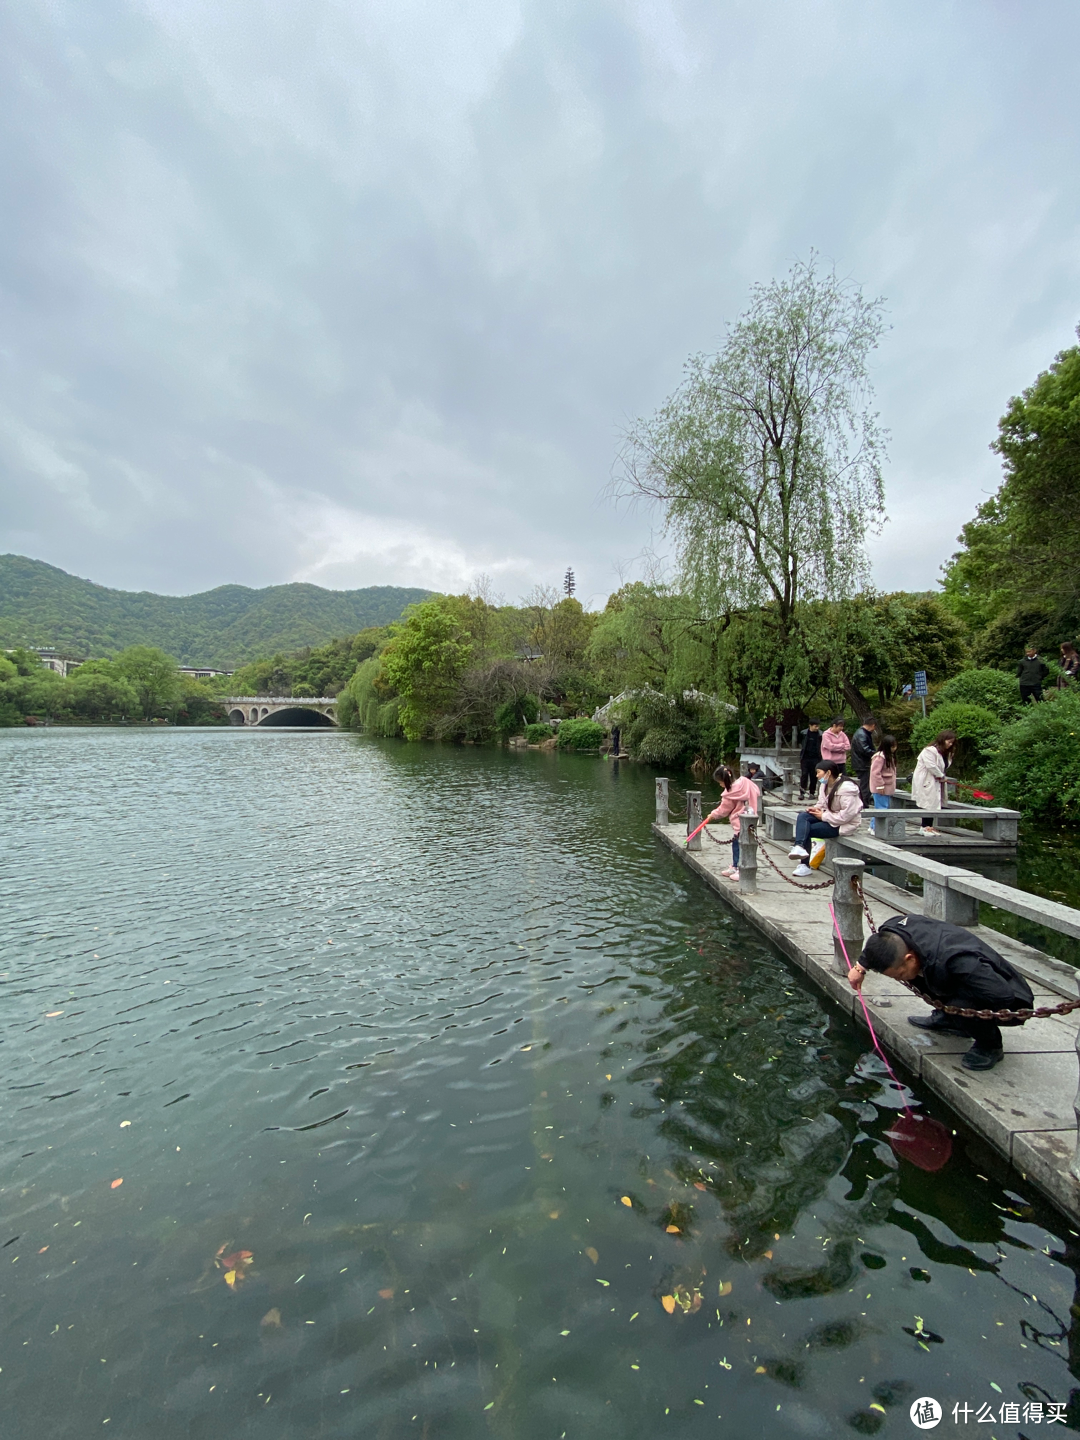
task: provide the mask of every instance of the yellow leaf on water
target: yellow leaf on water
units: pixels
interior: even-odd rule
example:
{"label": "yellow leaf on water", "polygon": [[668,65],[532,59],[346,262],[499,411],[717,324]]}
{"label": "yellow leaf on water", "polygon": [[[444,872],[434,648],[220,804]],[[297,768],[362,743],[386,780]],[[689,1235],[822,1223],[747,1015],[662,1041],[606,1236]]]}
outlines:
{"label": "yellow leaf on water", "polygon": [[766,1368],[763,1366],[757,1366],[755,1369],[755,1374],[762,1374],[766,1373]]}
{"label": "yellow leaf on water", "polygon": [[764,1257],[771,1260],[773,1257],[773,1250],[767,1250],[763,1252]]}
{"label": "yellow leaf on water", "polygon": [[232,1269],[225,1272],[224,1277],[225,1282],[231,1290],[235,1290],[238,1276],[236,1269]]}
{"label": "yellow leaf on water", "polygon": [[553,1220],[557,1220],[559,1218],[560,1212],[556,1210],[549,1213],[549,1219]]}
{"label": "yellow leaf on water", "polygon": [[674,1295],[665,1295],[661,1297],[661,1303],[663,1307],[668,1314],[673,1314],[676,1307],[676,1301]]}
{"label": "yellow leaf on water", "polygon": [[594,1247],[587,1247],[584,1252],[589,1259],[595,1264],[597,1264],[599,1259],[598,1252]]}
{"label": "yellow leaf on water", "polygon": [[666,1233],[673,1234],[680,1234],[681,1232],[678,1226],[672,1225],[668,1225],[666,1228]]}
{"label": "yellow leaf on water", "polygon": [[872,1402],[869,1407],[872,1410],[876,1410],[883,1414],[886,1414],[885,1408],[876,1402]]}
{"label": "yellow leaf on water", "polygon": [[276,1307],[272,1307],[263,1317],[260,1323],[262,1327],[271,1328],[282,1328],[282,1322],[280,1310]]}
{"label": "yellow leaf on water", "polygon": [[725,1297],[731,1293],[733,1288],[732,1282],[721,1282],[719,1286],[719,1293],[720,1297]]}
{"label": "yellow leaf on water", "polygon": [[630,1197],[625,1195],[621,1197],[621,1202],[624,1206],[631,1207],[633,1203]]}
{"label": "yellow leaf on water", "polygon": [[609,1081],[613,1078],[611,1074],[605,1074],[605,1079]]}

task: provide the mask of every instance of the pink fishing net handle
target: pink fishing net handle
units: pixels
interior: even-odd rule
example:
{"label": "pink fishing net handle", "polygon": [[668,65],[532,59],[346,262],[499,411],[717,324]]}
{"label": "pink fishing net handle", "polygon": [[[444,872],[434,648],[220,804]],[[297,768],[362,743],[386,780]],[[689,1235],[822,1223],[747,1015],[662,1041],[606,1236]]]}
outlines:
{"label": "pink fishing net handle", "polygon": [[[879,1041],[866,1004],[860,990],[856,990],[856,994],[862,1007],[874,1048],[881,1058],[888,1072],[901,1094],[903,1094],[903,1087],[895,1073]],[[830,900],[829,909],[835,934],[840,944],[843,955],[849,971],[853,968],[846,946],[839,928],[833,904]],[[914,1118],[910,1107],[905,1101],[904,1110],[907,1118]]]}

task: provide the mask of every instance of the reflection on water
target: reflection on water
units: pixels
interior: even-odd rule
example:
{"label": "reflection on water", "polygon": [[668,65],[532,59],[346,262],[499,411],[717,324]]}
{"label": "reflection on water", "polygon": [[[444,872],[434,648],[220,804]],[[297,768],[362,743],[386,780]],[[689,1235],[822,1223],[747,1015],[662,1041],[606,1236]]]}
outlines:
{"label": "reflection on water", "polygon": [[0,731],[4,783],[3,1012],[5,1083],[0,1379],[10,1435],[162,1437],[492,1437],[819,1436],[907,1429],[912,1398],[988,1405],[1074,1402],[1076,1235],[963,1138],[938,1176],[898,1163],[883,1135],[899,1102],[858,1035],[649,836],[652,773],[584,757],[411,747],[347,736],[236,731]]}

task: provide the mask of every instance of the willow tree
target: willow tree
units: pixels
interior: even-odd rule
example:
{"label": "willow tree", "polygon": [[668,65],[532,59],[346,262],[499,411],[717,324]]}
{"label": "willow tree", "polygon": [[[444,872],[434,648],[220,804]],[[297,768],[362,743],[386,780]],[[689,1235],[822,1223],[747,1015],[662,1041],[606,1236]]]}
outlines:
{"label": "willow tree", "polygon": [[614,486],[618,495],[656,504],[663,511],[665,532],[674,545],[681,584],[709,622],[725,630],[737,620],[743,650],[750,641],[755,678],[743,697],[751,703],[797,704],[813,686],[800,613],[806,601],[841,599],[856,592],[866,579],[865,539],[882,523],[884,438],[873,409],[868,359],[882,332],[881,300],[867,300],[855,285],[819,271],[813,255],[782,280],[754,287],[748,311],[734,324],[718,354],[691,358],[681,387],[651,419],[640,421],[629,432]]}

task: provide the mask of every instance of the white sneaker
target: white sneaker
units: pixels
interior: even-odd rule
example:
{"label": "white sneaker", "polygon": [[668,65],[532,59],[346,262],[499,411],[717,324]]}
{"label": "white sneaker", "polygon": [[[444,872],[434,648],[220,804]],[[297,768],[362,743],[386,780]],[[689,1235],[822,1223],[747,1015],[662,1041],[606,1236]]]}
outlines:
{"label": "white sneaker", "polygon": [[876,835],[875,822],[871,821],[868,827],[868,832],[871,836]]}
{"label": "white sneaker", "polygon": [[735,883],[739,882],[739,871],[737,868],[733,868],[726,873],[728,879]]}
{"label": "white sneaker", "polygon": [[921,833],[925,835],[940,835],[939,831],[933,827],[921,827]]}
{"label": "white sneaker", "polygon": [[796,877],[802,878],[810,876],[814,873],[807,864],[799,864],[792,873]]}
{"label": "white sneaker", "polygon": [[808,851],[796,844],[789,852],[788,858],[800,859],[804,860],[808,858]]}

